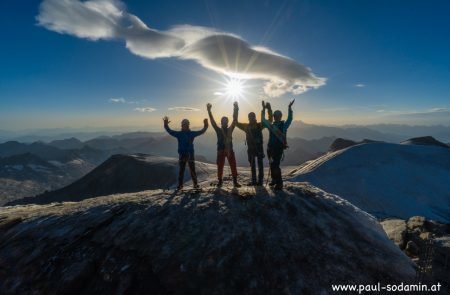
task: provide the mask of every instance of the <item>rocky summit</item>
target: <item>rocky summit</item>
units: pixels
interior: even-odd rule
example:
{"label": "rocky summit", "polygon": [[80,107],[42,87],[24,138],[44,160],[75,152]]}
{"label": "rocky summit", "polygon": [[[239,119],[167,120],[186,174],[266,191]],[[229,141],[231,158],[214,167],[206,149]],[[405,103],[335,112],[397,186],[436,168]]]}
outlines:
{"label": "rocky summit", "polygon": [[154,190],[100,197],[73,202],[5,207],[0,209],[0,289],[2,294],[243,294],[330,294],[332,284],[366,284],[408,282],[414,280],[415,272],[411,261],[386,235],[376,219],[343,199],[306,184],[287,182],[285,191],[275,193],[261,188],[222,189],[213,187],[199,191],[175,191]]}

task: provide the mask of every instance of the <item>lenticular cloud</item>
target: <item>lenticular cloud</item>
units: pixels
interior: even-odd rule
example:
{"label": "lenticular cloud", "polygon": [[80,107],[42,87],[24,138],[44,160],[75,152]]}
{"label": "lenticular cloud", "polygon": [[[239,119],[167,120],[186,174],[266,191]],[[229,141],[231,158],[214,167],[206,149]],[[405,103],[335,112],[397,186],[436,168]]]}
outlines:
{"label": "lenticular cloud", "polygon": [[149,27],[136,16],[127,12],[124,4],[117,0],[92,0],[88,1],[68,0],[44,0],[40,6],[40,10],[37,20],[40,25],[50,30],[92,40],[115,40],[124,41],[128,50],[136,55],[150,59],[163,58],[175,58],[187,60],[194,60],[204,67],[222,74],[234,75],[247,79],[256,79],[266,81],[263,92],[272,97],[280,96],[286,93],[299,94],[311,88],[317,88],[325,84],[325,78],[315,76],[309,68],[287,57],[274,52],[266,48],[253,46],[239,36],[205,27],[185,25],[177,26],[165,31],[160,31]]}

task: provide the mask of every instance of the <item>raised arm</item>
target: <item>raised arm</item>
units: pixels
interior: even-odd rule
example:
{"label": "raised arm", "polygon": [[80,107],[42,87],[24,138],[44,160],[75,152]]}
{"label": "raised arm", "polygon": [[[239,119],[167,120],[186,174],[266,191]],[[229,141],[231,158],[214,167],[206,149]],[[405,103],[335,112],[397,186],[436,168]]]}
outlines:
{"label": "raised arm", "polygon": [[266,103],[266,107],[268,111],[268,120],[271,124],[273,121],[273,114],[272,110],[271,105],[270,103]]}
{"label": "raised arm", "polygon": [[218,128],[218,127],[215,120],[214,119],[214,118],[211,111],[212,106],[209,102],[207,105],[207,109],[208,113],[211,123],[211,124],[215,130],[216,129]]}
{"label": "raised arm", "polygon": [[237,122],[238,114],[239,109],[238,104],[239,103],[235,102],[233,104],[233,120],[230,126],[230,128],[234,129],[235,127]]}
{"label": "raised arm", "polygon": [[261,113],[261,118],[262,126],[270,129],[271,125],[271,122],[269,121],[265,118],[266,107],[267,105],[263,102],[265,101],[262,101],[262,105],[263,107]]}
{"label": "raised arm", "polygon": [[295,99],[289,103],[288,112],[288,116],[286,121],[284,125],[285,133],[291,124],[293,119],[293,114],[292,105],[294,104],[295,100]]}
{"label": "raised arm", "polygon": [[163,119],[164,125],[165,130],[172,136],[176,137],[176,136],[178,132],[174,131],[171,129],[170,129],[169,125],[170,121],[168,117],[166,115]]}
{"label": "raised arm", "polygon": [[243,123],[240,123],[238,120],[238,113],[239,111],[238,102],[236,102],[234,103],[235,107],[233,115],[233,122],[236,126],[237,127],[242,130],[245,131],[245,129],[247,124]]}
{"label": "raised arm", "polygon": [[238,102],[234,102],[233,107],[234,105],[233,116],[233,123],[238,123],[238,117],[239,109]]}
{"label": "raised arm", "polygon": [[205,118],[203,121],[204,123],[204,127],[200,130],[196,131],[192,131],[192,132],[194,136],[195,137],[201,135],[206,132],[206,131],[208,128],[208,119]]}

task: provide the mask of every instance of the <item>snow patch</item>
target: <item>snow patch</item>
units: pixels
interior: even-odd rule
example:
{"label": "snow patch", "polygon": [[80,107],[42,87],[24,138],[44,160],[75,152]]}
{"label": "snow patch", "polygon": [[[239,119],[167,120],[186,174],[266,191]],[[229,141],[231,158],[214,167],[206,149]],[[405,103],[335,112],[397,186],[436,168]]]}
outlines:
{"label": "snow patch", "polygon": [[69,161],[68,164],[77,165],[82,165],[86,162],[84,160],[80,159],[76,159]]}
{"label": "snow patch", "polygon": [[51,160],[47,162],[49,162],[49,163],[57,167],[61,167],[65,165],[59,161],[53,160]]}
{"label": "snow patch", "polygon": [[48,167],[45,167],[41,165],[31,164],[27,165],[28,167],[37,172],[49,172],[49,171]]}

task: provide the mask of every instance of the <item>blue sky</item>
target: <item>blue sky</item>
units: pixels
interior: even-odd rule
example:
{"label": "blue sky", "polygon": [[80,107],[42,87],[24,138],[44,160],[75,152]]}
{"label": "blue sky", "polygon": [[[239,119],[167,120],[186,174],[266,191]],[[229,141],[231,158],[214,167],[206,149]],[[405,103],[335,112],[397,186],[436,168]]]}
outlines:
{"label": "blue sky", "polygon": [[[450,125],[450,32],[450,1],[204,1],[134,1],[112,2],[125,12],[137,17],[150,28],[165,32],[177,25],[200,26],[232,34],[254,46],[262,46],[291,59],[299,69],[309,68],[313,77],[327,79],[322,83],[318,79],[309,84],[301,76],[298,83],[306,83],[307,91],[298,95],[288,91],[274,98],[262,89],[267,80],[258,73],[245,83],[245,94],[239,99],[242,111],[240,118],[245,119],[246,111],[259,111],[261,98],[267,99],[277,108],[286,109],[290,98],[296,98],[295,110],[296,118],[310,123],[331,124],[364,124],[379,123],[436,124]],[[225,77],[221,70],[211,69],[210,59],[200,66],[199,59],[172,57],[155,58],[151,53],[138,54],[125,47],[125,40],[117,36],[92,40],[66,31],[62,33],[48,25],[38,25],[41,1],[17,1],[7,0],[0,3],[0,25],[3,41],[0,47],[0,129],[10,130],[40,128],[127,126],[154,129],[160,128],[160,118],[167,114],[176,121],[187,116],[197,123],[206,116],[204,105],[209,101],[213,102],[216,115],[231,114],[231,99],[213,93],[223,92]],[[271,79],[286,78],[286,74],[274,75],[268,66],[267,71]],[[175,107],[189,107],[200,111],[168,110]],[[96,30],[96,22],[88,26],[86,34]],[[67,25],[77,25],[82,21],[75,21]],[[52,11],[47,11],[49,17],[53,17]],[[108,2],[97,0],[101,4]]]}

